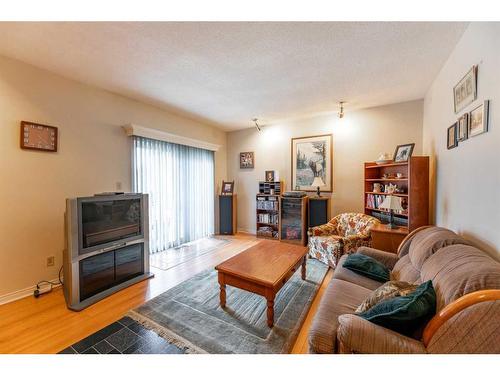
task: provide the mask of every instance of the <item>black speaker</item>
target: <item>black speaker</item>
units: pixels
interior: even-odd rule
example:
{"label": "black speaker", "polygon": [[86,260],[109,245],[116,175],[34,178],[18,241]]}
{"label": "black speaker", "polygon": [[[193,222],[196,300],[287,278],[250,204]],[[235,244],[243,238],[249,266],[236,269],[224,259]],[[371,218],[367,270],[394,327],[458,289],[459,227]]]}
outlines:
{"label": "black speaker", "polygon": [[219,230],[220,234],[232,235],[236,233],[236,195],[219,195]]}
{"label": "black speaker", "polygon": [[316,197],[310,197],[308,207],[308,222],[309,227],[313,227],[318,226],[324,224],[328,222],[328,209],[329,199],[325,197],[326,198]]}

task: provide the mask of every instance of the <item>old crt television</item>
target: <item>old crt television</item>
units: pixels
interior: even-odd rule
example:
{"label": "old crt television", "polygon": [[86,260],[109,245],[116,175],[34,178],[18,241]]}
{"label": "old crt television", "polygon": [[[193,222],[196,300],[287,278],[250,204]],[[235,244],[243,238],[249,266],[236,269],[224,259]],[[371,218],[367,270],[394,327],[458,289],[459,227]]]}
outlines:
{"label": "old crt television", "polygon": [[63,254],[64,274],[64,289],[66,301],[69,308],[73,310],[80,310],[101,299],[132,284],[143,280],[152,276],[149,269],[149,245],[148,198],[147,194],[101,194],[96,196],[67,199],[66,204],[65,224],[66,230],[66,247]]}

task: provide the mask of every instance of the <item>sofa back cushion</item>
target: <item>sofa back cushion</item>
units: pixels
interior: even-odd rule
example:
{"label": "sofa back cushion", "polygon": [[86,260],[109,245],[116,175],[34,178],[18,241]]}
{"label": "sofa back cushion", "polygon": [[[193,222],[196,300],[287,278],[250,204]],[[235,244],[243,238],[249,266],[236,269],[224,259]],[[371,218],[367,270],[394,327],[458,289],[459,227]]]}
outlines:
{"label": "sofa back cushion", "polygon": [[419,232],[415,235],[410,244],[408,253],[412,264],[417,270],[421,270],[423,264],[430,256],[439,250],[454,244],[469,244],[466,240],[456,234],[452,231],[441,227],[430,227]]}
{"label": "sofa back cushion", "polygon": [[411,263],[409,255],[406,255],[401,258],[398,261],[391,272],[391,280],[402,281],[407,282],[413,284],[421,284],[420,274],[420,270],[417,270]]}
{"label": "sofa back cushion", "polygon": [[439,251],[435,253],[427,259],[422,266],[420,276],[422,281],[432,280],[436,292],[437,300],[437,309],[438,311],[451,302],[464,295],[478,290],[489,289],[500,289],[500,263],[496,261],[484,252],[472,246],[461,244],[447,246],[443,251]]}

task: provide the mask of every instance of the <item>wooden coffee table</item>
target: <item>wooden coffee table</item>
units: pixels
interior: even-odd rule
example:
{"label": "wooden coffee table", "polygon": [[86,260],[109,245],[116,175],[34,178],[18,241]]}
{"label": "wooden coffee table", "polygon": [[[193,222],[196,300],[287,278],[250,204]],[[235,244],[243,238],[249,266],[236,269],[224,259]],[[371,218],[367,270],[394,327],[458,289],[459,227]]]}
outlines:
{"label": "wooden coffee table", "polygon": [[264,296],[267,301],[267,323],[270,328],[274,323],[274,300],[277,293],[296,271],[301,265],[302,279],[305,279],[306,275],[307,248],[305,247],[268,240],[264,240],[258,244],[219,264],[215,268],[218,272],[218,280],[220,287],[220,305],[223,309],[226,305],[226,284],[235,287]]}

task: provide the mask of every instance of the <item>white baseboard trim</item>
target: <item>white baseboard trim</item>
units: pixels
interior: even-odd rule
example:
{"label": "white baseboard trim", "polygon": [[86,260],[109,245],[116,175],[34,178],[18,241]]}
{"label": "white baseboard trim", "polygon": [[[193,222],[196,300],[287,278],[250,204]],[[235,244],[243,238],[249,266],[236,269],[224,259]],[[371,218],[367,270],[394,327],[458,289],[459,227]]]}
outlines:
{"label": "white baseboard trim", "polygon": [[[36,288],[36,284],[32,286],[0,296],[0,305],[6,304],[15,301],[29,296],[33,296],[33,293]],[[50,282],[58,283],[60,279],[57,278],[49,281],[52,281]],[[53,290],[54,289],[61,287],[61,285],[57,285],[59,286],[53,286]]]}

